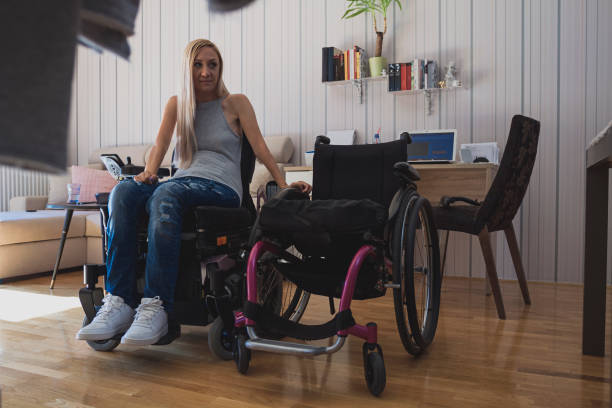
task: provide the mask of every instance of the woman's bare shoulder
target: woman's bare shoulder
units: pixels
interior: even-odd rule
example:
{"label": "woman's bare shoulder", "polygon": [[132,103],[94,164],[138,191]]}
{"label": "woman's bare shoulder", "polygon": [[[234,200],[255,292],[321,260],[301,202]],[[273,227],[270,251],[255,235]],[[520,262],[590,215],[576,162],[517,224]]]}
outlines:
{"label": "woman's bare shoulder", "polygon": [[166,114],[170,114],[174,116],[176,116],[177,112],[177,100],[178,100],[176,95],[174,95],[169,98],[166,104],[164,112]]}
{"label": "woman's bare shoulder", "polygon": [[177,107],[178,99],[177,95],[172,95],[168,100],[167,105],[168,107],[172,107],[176,108]]}
{"label": "woman's bare shoulder", "polygon": [[231,109],[235,112],[239,112],[245,108],[250,103],[246,95],[239,93],[234,94],[230,94],[225,98],[224,103]]}

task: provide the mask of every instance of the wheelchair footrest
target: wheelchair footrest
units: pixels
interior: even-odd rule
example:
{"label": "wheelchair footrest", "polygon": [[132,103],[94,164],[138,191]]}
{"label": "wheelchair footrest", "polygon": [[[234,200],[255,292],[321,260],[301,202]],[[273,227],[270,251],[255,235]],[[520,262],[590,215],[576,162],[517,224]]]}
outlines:
{"label": "wheelchair footrest", "polygon": [[255,350],[274,352],[285,354],[304,355],[318,355],[327,353],[326,346],[315,346],[304,344],[258,338],[256,339],[250,339],[246,341],[245,345],[248,349]]}

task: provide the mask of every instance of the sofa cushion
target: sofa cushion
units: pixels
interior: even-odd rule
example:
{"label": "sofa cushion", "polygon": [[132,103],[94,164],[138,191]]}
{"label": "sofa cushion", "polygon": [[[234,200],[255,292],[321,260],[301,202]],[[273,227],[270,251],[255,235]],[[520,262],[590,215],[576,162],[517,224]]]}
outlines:
{"label": "sofa cushion", "polygon": [[85,236],[89,238],[90,237],[101,237],[100,220],[100,213],[90,213],[85,217]]}
{"label": "sofa cushion", "polygon": [[294,147],[292,140],[288,137],[284,136],[269,136],[264,139],[269,150],[276,162],[281,163],[288,163],[293,155]]}
{"label": "sofa cushion", "polygon": [[[0,246],[3,245],[59,239],[61,235],[65,217],[65,212],[56,210],[43,210],[34,212],[0,212]],[[88,212],[74,212],[68,233],[68,237],[82,237],[85,231],[85,214]]]}
{"label": "sofa cushion", "polygon": [[109,172],[105,170],[98,170],[80,166],[72,166],[72,183],[78,183],[81,185],[79,202],[96,202],[95,194],[101,192],[110,192],[117,182]]}
{"label": "sofa cushion", "polygon": [[[264,165],[258,162],[257,161],[254,171],[252,180],[249,189],[252,196],[256,195],[258,190],[260,186],[265,186],[266,183],[273,180],[272,176]],[[285,164],[284,163],[276,163],[282,175],[284,173],[283,168],[284,170]]]}
{"label": "sofa cushion", "polygon": [[[0,245],[0,283],[5,278],[34,274],[53,270],[59,245],[59,239],[45,241],[20,243],[8,245]],[[66,240],[64,249],[59,267],[60,269],[80,266],[87,263],[87,240],[83,237],[74,237]],[[100,245],[98,251],[102,251]]]}

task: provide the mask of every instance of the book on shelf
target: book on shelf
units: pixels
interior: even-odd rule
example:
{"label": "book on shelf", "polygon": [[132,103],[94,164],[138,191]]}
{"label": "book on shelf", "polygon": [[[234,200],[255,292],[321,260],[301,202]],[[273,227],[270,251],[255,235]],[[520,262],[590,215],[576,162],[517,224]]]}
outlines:
{"label": "book on shelf", "polygon": [[419,90],[437,88],[438,74],[438,66],[436,61],[423,59],[415,59],[410,62],[400,63],[394,63],[388,64],[389,82],[389,91]]}
{"label": "book on shelf", "polygon": [[407,90],[407,63],[400,63],[400,73],[401,73],[400,77],[401,77],[400,81],[401,83],[400,90]]}
{"label": "book on shelf", "polygon": [[364,78],[369,77],[368,57],[366,51],[362,48],[358,46],[354,46],[356,53],[357,57],[357,78]]}
{"label": "book on shelf", "polygon": [[341,50],[335,47],[322,47],[322,81],[324,82],[365,78],[369,76],[369,72],[367,62],[367,55],[364,49],[355,45],[352,49],[345,50]]}
{"label": "book on shelf", "polygon": [[344,61],[342,57],[343,51],[335,47],[322,47],[322,81],[324,82],[333,81],[337,80],[344,79],[343,69]]}

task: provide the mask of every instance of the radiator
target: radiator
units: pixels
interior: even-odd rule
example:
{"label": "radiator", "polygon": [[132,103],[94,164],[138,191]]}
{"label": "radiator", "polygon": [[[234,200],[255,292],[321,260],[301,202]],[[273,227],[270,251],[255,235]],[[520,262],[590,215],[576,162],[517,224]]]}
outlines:
{"label": "radiator", "polygon": [[4,166],[0,166],[0,211],[8,211],[9,205],[9,201],[12,197],[19,196],[36,196],[48,194],[48,184],[47,173],[19,169],[14,167]]}

